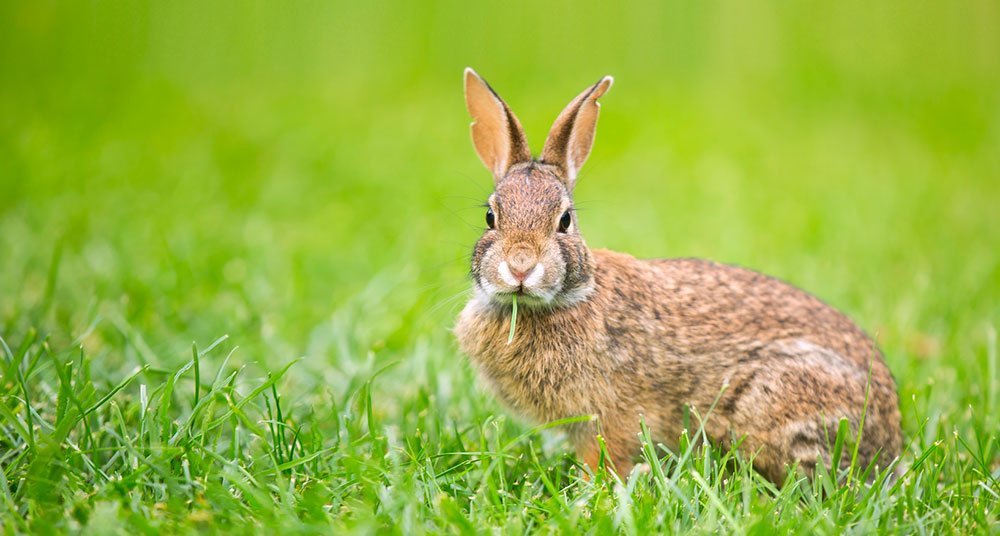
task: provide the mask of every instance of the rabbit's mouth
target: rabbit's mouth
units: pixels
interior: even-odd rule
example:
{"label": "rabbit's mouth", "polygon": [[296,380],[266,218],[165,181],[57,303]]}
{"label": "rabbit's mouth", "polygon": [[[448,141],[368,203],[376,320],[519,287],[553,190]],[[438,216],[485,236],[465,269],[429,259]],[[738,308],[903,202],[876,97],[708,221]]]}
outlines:
{"label": "rabbit's mouth", "polygon": [[515,295],[517,298],[519,307],[538,308],[551,306],[557,293],[554,289],[529,288],[523,285],[512,288],[500,288],[496,285],[487,281],[482,281],[477,287],[479,298],[496,306],[511,307]]}
{"label": "rabbit's mouth", "polygon": [[512,292],[500,292],[493,295],[494,301],[505,305],[509,305],[513,302],[513,297],[517,296],[519,306],[532,307],[538,307],[550,305],[553,298],[549,292],[545,292],[529,289],[523,286]]}
{"label": "rabbit's mouth", "polygon": [[509,310],[512,305],[514,296],[517,296],[518,306],[529,309],[549,309],[573,306],[588,299],[593,293],[595,289],[592,277],[580,286],[565,290],[561,281],[553,287],[529,288],[522,285],[515,288],[502,288],[497,285],[486,280],[479,281],[475,286],[477,299],[482,304]]}

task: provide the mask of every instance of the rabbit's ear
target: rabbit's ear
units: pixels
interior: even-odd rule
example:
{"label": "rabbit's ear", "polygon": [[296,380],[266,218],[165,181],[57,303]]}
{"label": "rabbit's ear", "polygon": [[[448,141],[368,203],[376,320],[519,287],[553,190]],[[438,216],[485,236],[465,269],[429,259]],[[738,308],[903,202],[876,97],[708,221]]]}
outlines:
{"label": "rabbit's ear", "polygon": [[566,173],[567,187],[572,188],[575,182],[577,174],[589,155],[593,144],[600,105],[597,101],[612,85],[613,77],[606,76],[578,96],[562,111],[549,132],[541,157],[542,162],[561,166]]}
{"label": "rabbit's ear", "polygon": [[508,106],[477,73],[470,68],[465,69],[465,97],[468,110],[474,121],[471,126],[472,137],[477,153],[487,168],[491,170],[497,180],[503,177],[512,165],[531,160],[531,154],[521,125]]}

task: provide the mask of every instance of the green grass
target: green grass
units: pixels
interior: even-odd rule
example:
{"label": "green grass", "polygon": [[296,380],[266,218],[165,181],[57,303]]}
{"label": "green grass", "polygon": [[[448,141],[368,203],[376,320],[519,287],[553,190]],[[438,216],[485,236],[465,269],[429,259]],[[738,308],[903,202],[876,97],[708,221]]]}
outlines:
{"label": "green grass", "polygon": [[[1000,389],[996,338],[1000,309],[1000,20],[990,2],[914,7],[910,2],[637,5],[623,11],[606,3],[461,5],[269,4],[8,2],[0,5],[0,506],[5,532],[159,533],[353,530],[391,532],[650,532],[817,533],[891,531],[922,533],[995,532],[1000,519]],[[481,72],[517,111],[536,149],[563,104],[603,74],[613,74],[617,85],[605,96],[597,143],[576,189],[581,229],[590,244],[647,256],[700,256],[753,267],[802,286],[847,312],[878,338],[900,387],[908,471],[902,479],[864,484],[864,467],[841,479],[793,480],[777,489],[749,470],[748,453],[712,450],[698,442],[696,419],[676,453],[645,443],[652,470],[620,484],[606,474],[586,481],[564,438],[511,416],[481,388],[448,331],[467,294],[467,255],[480,230],[490,179],[471,150],[460,75],[467,64]]]}

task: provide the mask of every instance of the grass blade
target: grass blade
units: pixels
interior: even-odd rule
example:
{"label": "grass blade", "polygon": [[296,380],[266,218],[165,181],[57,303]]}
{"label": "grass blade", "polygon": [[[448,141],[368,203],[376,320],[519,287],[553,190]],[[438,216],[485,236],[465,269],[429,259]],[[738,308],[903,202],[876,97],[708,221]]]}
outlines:
{"label": "grass blade", "polygon": [[517,318],[518,307],[517,294],[512,295],[512,311],[510,323],[510,329],[507,344],[511,344],[514,338]]}

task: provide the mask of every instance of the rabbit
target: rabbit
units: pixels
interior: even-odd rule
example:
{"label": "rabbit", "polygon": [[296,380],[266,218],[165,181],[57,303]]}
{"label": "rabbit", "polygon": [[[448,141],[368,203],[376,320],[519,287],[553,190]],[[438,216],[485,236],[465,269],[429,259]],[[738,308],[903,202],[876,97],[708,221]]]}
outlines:
{"label": "rabbit", "polygon": [[[477,73],[467,68],[463,80],[474,148],[494,178],[494,192],[489,196],[485,231],[475,245],[471,262],[473,293],[453,327],[459,346],[500,401],[520,415],[542,423],[584,414],[593,419],[564,426],[580,460],[596,472],[604,443],[604,463],[624,479],[630,474],[641,448],[641,423],[645,423],[654,441],[676,450],[686,423],[703,430],[709,442],[749,453],[755,470],[779,486],[794,468],[813,476],[818,463],[829,464],[840,420],[847,419],[862,468],[873,462],[884,469],[901,454],[900,416],[894,379],[873,340],[842,313],[789,283],[743,268],[689,258],[640,260],[624,253],[589,249],[581,235],[572,196],[578,173],[592,149],[601,98],[614,82],[606,76],[571,101],[552,125],[539,159],[532,156],[520,123],[508,106]],[[514,295],[519,307],[514,338],[508,341]]]}

